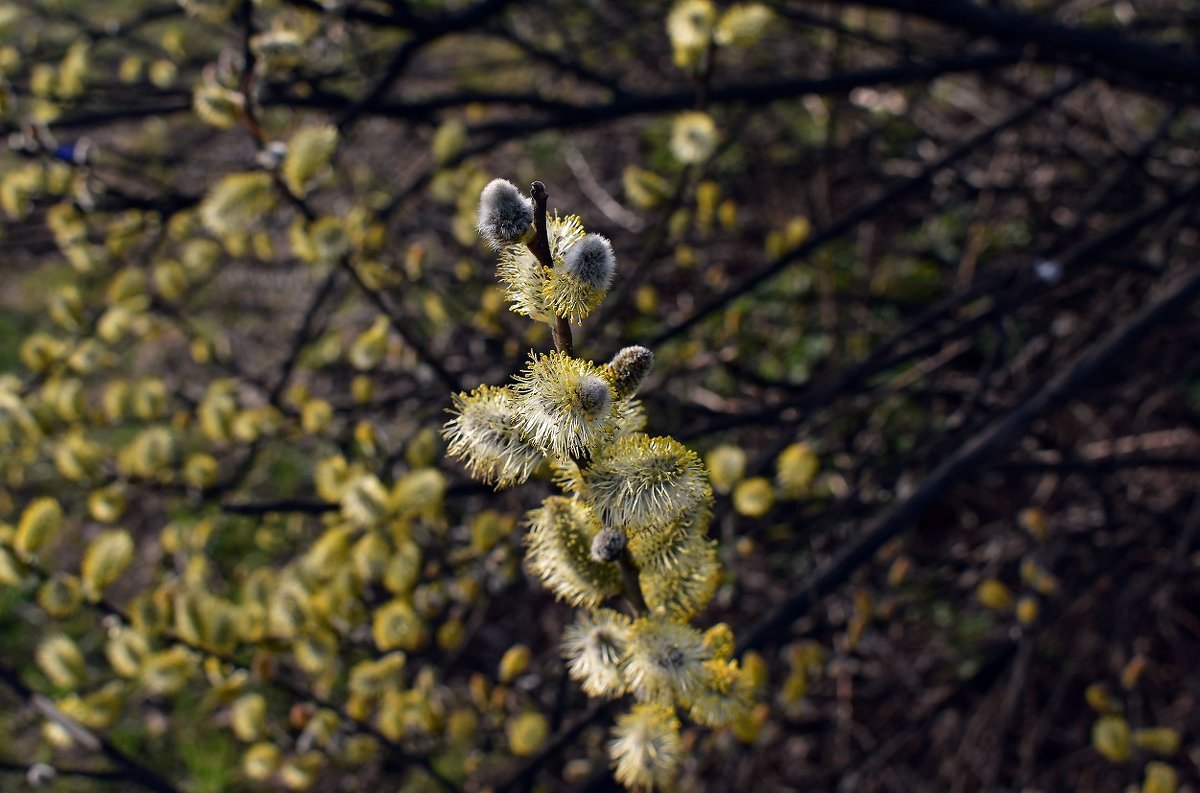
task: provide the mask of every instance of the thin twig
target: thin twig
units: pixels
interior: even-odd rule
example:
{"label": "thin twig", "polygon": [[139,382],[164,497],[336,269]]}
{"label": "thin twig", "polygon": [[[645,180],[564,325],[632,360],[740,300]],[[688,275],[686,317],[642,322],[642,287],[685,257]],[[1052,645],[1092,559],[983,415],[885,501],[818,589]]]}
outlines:
{"label": "thin twig", "polygon": [[656,347],[679,335],[779,274],[792,265],[804,259],[825,245],[845,235],[861,223],[895,204],[909,193],[926,184],[937,173],[959,161],[992,140],[1003,131],[1026,121],[1042,108],[1062,98],[1083,84],[1084,79],[1077,79],[1050,92],[958,146],[914,176],[890,188],[877,198],[854,210],[740,283],[737,288],[727,290],[681,321],[663,330],[647,346]]}
{"label": "thin twig", "polygon": [[1067,27],[1034,15],[1003,10],[992,5],[986,6],[954,0],[858,0],[858,4],[914,14],[972,34],[1036,47],[1035,58],[1042,61],[1099,64],[1109,67],[1106,77],[1133,76],[1153,82],[1166,82],[1194,89],[1200,88],[1200,60],[1183,52],[1136,40],[1115,29]]}
{"label": "thin twig", "polygon": [[617,561],[622,576],[623,592],[624,597],[628,600],[636,615],[641,616],[649,613],[649,608],[645,600],[640,581],[639,570],[628,548],[625,547]]}
{"label": "thin twig", "polygon": [[[158,793],[181,793],[180,789],[160,774],[123,751],[107,739],[70,720],[68,729],[74,734],[87,736],[86,744],[116,763],[123,771],[123,776],[128,782]],[[27,685],[16,672],[4,663],[0,663],[0,680],[24,700],[47,716],[62,724],[68,719],[50,701]]]}
{"label": "thin twig", "polygon": [[1157,326],[1189,306],[1200,292],[1200,269],[1196,269],[1170,286],[1160,298],[1146,306],[1077,357],[1071,366],[1065,368],[1017,406],[995,420],[965,443],[924,479],[907,499],[886,510],[867,526],[859,538],[798,586],[791,595],[748,631],[742,633],[738,647],[739,652],[786,640],[787,628],[872,558],[884,544],[904,531],[921,512],[939,496],[985,461],[990,453],[1033,420],[1069,397],[1104,366]]}
{"label": "thin twig", "polygon": [[[554,264],[548,239],[547,218],[547,206],[548,194],[543,183],[535,180],[531,186],[530,194],[534,202],[534,216],[535,238],[527,244],[543,268],[553,269]],[[573,339],[569,321],[563,317],[556,317],[550,326],[554,343],[557,350],[569,356],[574,356]]]}

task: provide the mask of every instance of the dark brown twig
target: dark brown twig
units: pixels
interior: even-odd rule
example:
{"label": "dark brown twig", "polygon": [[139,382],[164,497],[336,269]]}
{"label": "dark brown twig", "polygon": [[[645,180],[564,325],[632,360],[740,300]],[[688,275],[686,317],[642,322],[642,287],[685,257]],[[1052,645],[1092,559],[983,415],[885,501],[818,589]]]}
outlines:
{"label": "dark brown twig", "polygon": [[[528,243],[528,247],[544,268],[553,269],[554,264],[548,239],[547,218],[547,204],[548,194],[543,183],[535,180],[531,186],[530,194],[534,202],[534,216],[535,238]],[[557,350],[569,356],[574,356],[573,339],[569,321],[562,317],[556,317],[550,326],[554,343]]]}
{"label": "dark brown twig", "polygon": [[622,576],[623,594],[635,612],[639,616],[649,613],[649,608],[645,600],[640,583],[639,571],[627,546],[622,552],[617,561]]}

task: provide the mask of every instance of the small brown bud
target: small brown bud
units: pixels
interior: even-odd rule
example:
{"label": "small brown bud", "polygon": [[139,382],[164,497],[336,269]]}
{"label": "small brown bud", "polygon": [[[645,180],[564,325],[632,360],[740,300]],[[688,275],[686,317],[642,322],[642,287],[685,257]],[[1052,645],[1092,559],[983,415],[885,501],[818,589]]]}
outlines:
{"label": "small brown bud", "polygon": [[647,348],[635,345],[621,349],[606,366],[617,399],[627,399],[634,395],[652,368],[654,354]]}

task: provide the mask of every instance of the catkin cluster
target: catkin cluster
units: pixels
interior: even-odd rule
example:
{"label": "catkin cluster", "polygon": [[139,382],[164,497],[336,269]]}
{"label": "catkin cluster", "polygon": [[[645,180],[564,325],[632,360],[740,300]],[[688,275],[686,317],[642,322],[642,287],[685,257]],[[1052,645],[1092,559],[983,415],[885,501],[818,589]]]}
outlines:
{"label": "catkin cluster", "polygon": [[[747,713],[753,684],[733,656],[733,633],[722,623],[702,632],[691,624],[713,596],[721,574],[714,544],[707,536],[713,496],[706,469],[698,456],[673,438],[645,434],[646,417],[636,394],[651,369],[653,355],[644,346],[619,350],[606,364],[583,360],[561,349],[547,354],[532,353],[524,369],[503,386],[486,385],[455,396],[444,431],[449,454],[463,462],[474,477],[500,487],[518,484],[547,467],[561,491],[527,514],[527,565],[557,597],[581,609],[562,640],[569,673],[591,697],[633,697],[632,708],[618,718],[609,747],[617,779],[629,788],[647,790],[671,782],[683,756],[680,712],[702,725],[719,728]],[[610,242],[599,235],[586,233],[578,216],[550,216],[509,182],[497,178],[482,191],[477,227],[483,238],[499,252],[498,274],[514,312],[545,322],[580,321],[600,303],[611,283],[616,263]],[[543,223],[548,252],[534,243],[538,223]]]}

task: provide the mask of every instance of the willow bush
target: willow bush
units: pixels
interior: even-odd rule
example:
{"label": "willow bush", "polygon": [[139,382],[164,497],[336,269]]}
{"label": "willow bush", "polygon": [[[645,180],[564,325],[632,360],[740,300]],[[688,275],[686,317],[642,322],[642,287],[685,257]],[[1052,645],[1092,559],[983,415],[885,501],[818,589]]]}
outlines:
{"label": "willow bush", "polygon": [[[0,787],[87,791],[740,789],[1082,789],[1166,793],[1196,785],[1188,660],[1195,657],[1195,365],[1195,56],[1186,12],[1166,3],[651,2],[288,0],[0,0]],[[1132,346],[1153,332],[1153,355]]]}

